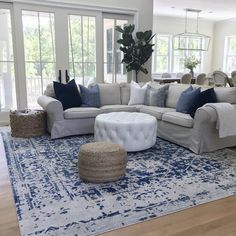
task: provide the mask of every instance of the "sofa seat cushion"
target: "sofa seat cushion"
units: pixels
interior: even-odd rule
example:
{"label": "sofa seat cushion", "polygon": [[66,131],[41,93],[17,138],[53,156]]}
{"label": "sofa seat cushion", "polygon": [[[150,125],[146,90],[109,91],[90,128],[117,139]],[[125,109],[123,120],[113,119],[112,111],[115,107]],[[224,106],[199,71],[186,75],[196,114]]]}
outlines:
{"label": "sofa seat cushion", "polygon": [[154,116],[158,119],[161,120],[164,113],[174,111],[176,110],[172,108],[163,107],[151,106],[143,106],[140,108],[140,112],[149,114]]}
{"label": "sofa seat cushion", "polygon": [[64,111],[64,118],[66,119],[70,119],[87,118],[94,118],[98,115],[102,113],[101,109],[93,107],[80,107],[76,108],[71,108]]}
{"label": "sofa seat cushion", "polygon": [[167,113],[163,114],[162,119],[164,121],[166,121],[170,123],[185,127],[190,128],[194,127],[193,126],[193,119],[189,114],[179,113],[181,112],[177,112],[173,111],[175,112],[165,112]]}
{"label": "sofa seat cushion", "polygon": [[122,105],[105,105],[107,106],[103,106],[99,108],[101,109],[103,113],[114,112],[136,112],[137,110],[138,109],[134,106]]}
{"label": "sofa seat cushion", "polygon": [[136,111],[139,112],[140,112],[140,109],[146,105],[142,105],[140,104],[138,105],[130,105],[130,107],[135,107]]}

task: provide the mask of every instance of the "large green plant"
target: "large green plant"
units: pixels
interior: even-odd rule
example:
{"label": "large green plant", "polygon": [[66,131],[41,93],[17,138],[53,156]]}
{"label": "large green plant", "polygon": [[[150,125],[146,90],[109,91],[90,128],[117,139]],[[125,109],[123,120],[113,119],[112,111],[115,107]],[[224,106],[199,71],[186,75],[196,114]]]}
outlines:
{"label": "large green plant", "polygon": [[124,53],[124,57],[121,62],[126,64],[127,73],[133,70],[136,72],[136,82],[138,82],[138,74],[141,70],[144,74],[148,74],[148,70],[144,67],[144,65],[148,60],[151,56],[154,50],[153,49],[154,44],[152,44],[152,40],[155,35],[152,35],[152,31],[150,30],[143,32],[136,32],[136,36],[134,39],[133,34],[135,27],[135,25],[131,24],[133,25],[124,26],[123,30],[120,26],[116,26],[116,30],[121,33],[122,37],[121,39],[117,40],[117,43],[121,44],[120,50]]}

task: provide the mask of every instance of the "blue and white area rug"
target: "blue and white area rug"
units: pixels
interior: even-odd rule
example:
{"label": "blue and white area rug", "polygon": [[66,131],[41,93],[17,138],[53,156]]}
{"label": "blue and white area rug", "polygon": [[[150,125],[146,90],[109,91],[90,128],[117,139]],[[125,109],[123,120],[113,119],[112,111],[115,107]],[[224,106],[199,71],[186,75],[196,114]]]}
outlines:
{"label": "blue and white area rug", "polygon": [[20,228],[21,235],[64,235],[68,236],[75,235],[81,236],[86,235],[95,235],[116,228],[140,222],[214,200],[236,194],[236,152],[226,149],[203,155],[196,155],[186,149],[165,141],[158,139],[154,147],[146,151],[130,154],[125,177],[118,182],[105,184],[88,184],[80,180],[77,169],[77,155],[81,145],[93,141],[93,136],[86,136],[74,137],[57,140],[52,140],[47,136],[28,139],[12,138],[8,131],[2,131],[6,154]]}

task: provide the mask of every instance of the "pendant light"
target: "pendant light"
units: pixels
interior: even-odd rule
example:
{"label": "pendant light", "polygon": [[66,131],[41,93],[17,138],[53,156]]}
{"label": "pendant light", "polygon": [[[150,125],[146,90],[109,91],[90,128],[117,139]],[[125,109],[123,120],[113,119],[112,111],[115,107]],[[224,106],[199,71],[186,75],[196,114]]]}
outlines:
{"label": "pendant light", "polygon": [[[186,10],[185,8],[185,30],[183,33],[177,34],[173,36],[174,48],[176,50],[189,50],[202,51],[206,51],[209,49],[210,41],[210,36],[204,35],[205,34],[200,34],[198,29],[199,25],[199,14],[201,11],[202,10],[191,9],[187,8]],[[197,14],[196,15],[196,31],[195,33],[187,31],[188,21],[188,14],[189,12]]]}

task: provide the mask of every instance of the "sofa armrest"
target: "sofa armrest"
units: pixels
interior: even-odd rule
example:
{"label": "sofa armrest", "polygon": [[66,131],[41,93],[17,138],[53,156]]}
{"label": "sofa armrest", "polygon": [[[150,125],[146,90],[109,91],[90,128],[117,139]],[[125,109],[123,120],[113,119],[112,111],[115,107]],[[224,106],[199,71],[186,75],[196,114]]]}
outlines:
{"label": "sofa armrest", "polygon": [[47,115],[50,121],[50,123],[55,121],[64,120],[64,116],[62,103],[58,100],[54,98],[45,95],[38,97],[38,103],[47,113]]}
{"label": "sofa armrest", "polygon": [[203,106],[203,107],[198,108],[195,114],[194,121],[194,126],[198,126],[202,124],[203,123],[215,123],[217,120],[217,115],[215,109],[211,107],[207,107]]}

